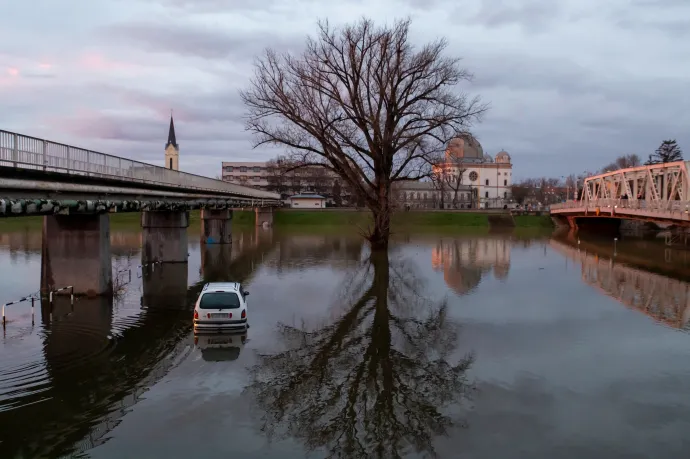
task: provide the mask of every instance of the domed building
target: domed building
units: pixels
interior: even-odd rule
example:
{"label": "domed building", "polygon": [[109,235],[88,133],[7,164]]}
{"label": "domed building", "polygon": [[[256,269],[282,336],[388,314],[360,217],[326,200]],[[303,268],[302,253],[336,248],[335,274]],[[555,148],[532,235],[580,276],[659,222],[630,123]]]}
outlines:
{"label": "domed building", "polygon": [[[471,195],[474,196],[473,208],[501,208],[511,202],[512,170],[511,158],[507,151],[502,150],[493,157],[484,151],[479,141],[469,133],[450,140],[445,153],[445,162],[435,165],[434,170],[437,177],[436,183],[443,184],[445,188],[471,189]],[[444,207],[451,208],[451,203],[447,202]]]}

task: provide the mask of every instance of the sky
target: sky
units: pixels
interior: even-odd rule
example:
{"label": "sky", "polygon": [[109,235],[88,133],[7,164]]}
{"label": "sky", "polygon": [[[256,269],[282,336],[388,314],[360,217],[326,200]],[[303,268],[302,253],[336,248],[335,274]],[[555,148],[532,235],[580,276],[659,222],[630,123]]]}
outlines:
{"label": "sky", "polygon": [[447,55],[462,58],[461,65],[474,74],[474,80],[457,88],[490,104],[490,109],[473,130],[487,153],[510,152],[514,166],[514,179],[544,176],[562,176],[600,169],[621,154],[636,153],[645,159],[665,139],[676,139],[690,160],[690,1],[681,0],[351,0],[332,2],[309,0],[265,0],[253,2],[233,0],[0,0],[0,129],[148,162],[163,166],[170,113],[174,112],[181,170],[212,177],[220,174],[222,161],[262,161],[283,153],[280,147],[253,148],[253,135],[244,129],[243,117],[245,110],[237,92],[248,85],[255,59],[267,47],[299,54],[307,36],[315,34],[318,19],[327,19],[334,24],[354,22],[364,15],[383,25],[408,16],[412,19],[411,41],[419,46],[444,36],[448,41]]}

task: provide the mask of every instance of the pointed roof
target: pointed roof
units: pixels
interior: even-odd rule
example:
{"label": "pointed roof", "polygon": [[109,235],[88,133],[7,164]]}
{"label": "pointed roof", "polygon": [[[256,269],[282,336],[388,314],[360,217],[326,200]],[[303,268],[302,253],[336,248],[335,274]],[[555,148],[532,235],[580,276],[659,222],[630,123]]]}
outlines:
{"label": "pointed roof", "polygon": [[178,149],[178,145],[176,141],[176,137],[175,132],[173,118],[171,113],[169,130],[168,139],[166,144],[165,146],[166,150],[168,146],[172,144],[175,149]]}

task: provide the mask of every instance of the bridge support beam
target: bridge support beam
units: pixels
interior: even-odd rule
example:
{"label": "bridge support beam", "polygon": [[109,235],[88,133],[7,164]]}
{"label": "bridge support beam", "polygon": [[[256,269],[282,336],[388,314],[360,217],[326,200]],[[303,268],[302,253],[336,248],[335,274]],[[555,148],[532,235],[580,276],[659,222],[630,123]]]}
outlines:
{"label": "bridge support beam", "polygon": [[260,208],[255,208],[255,218],[256,226],[271,227],[273,223],[273,207],[262,207]]}
{"label": "bridge support beam", "polygon": [[201,244],[231,244],[232,240],[231,223],[233,212],[231,209],[220,210],[208,209],[201,209]]}
{"label": "bridge support beam", "polygon": [[[41,289],[44,294],[68,286],[72,286],[75,294],[94,296],[99,295],[111,295],[113,291],[109,218],[108,214],[95,214],[91,215],[58,215],[44,216],[42,239]],[[69,294],[69,289],[62,292]]]}
{"label": "bridge support beam", "polygon": [[142,252],[142,264],[157,262],[164,263],[186,263],[188,259],[188,244],[187,229],[189,225],[189,211],[143,211],[141,218],[141,224],[143,233]]}

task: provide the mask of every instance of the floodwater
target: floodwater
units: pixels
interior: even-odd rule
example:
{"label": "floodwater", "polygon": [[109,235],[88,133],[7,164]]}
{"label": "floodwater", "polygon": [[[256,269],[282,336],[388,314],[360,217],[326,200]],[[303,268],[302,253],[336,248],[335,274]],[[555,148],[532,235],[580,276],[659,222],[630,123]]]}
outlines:
{"label": "floodwater", "polygon": [[[30,301],[7,307],[8,323],[0,341],[0,457],[178,458],[426,457],[459,458],[687,458],[690,445],[690,349],[688,293],[690,274],[690,257],[686,251],[666,249],[662,242],[626,238],[595,240],[569,235],[480,234],[468,235],[398,234],[388,254],[370,254],[354,231],[320,234],[253,229],[235,232],[232,246],[199,246],[198,235],[190,234],[189,265],[168,265],[141,273],[139,232],[112,232],[112,248],[119,292],[115,299],[80,299],[73,305],[61,297],[53,306],[36,304],[32,323]],[[206,280],[241,280],[249,291],[250,329],[245,335],[194,336],[190,306]],[[12,301],[39,290],[41,231],[0,232],[0,302]]]}

